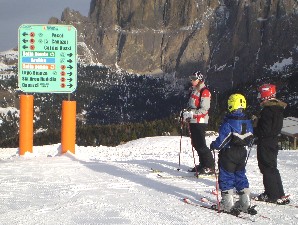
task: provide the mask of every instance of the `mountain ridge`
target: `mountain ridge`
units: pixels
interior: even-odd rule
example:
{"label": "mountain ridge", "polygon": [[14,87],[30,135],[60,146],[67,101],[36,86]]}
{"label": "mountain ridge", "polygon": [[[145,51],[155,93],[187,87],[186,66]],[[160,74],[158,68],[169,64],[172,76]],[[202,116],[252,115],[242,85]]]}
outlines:
{"label": "mountain ridge", "polygon": [[153,75],[168,74],[173,74],[180,83],[185,83],[192,71],[199,70],[206,74],[208,83],[214,88],[221,91],[231,89],[242,83],[268,75],[282,72],[273,66],[284,61],[289,62],[281,69],[285,70],[293,66],[297,66],[298,58],[298,48],[296,40],[298,39],[298,2],[293,0],[249,1],[208,0],[210,1],[188,0],[182,2],[177,0],[169,1],[140,1],[136,0],[125,1],[91,0],[88,17],[83,17],[77,12],[67,9],[63,11],[61,19],[53,18],[48,22],[55,24],[64,23],[71,24],[77,27],[79,35],[79,41],[85,42],[93,62],[99,62],[114,69],[119,68],[134,74],[149,74]]}

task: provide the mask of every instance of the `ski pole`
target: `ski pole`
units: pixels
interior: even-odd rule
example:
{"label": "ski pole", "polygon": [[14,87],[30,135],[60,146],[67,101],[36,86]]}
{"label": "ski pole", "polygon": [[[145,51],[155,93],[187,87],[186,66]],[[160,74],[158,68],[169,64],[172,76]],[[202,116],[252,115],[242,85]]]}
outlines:
{"label": "ski pole", "polygon": [[218,212],[220,212],[220,208],[219,193],[219,188],[218,177],[216,171],[216,154],[214,149],[213,148],[214,162],[214,171],[216,182],[216,188],[217,204]]}
{"label": "ski pole", "polygon": [[252,139],[248,146],[249,148],[249,150],[246,158],[245,165],[246,167],[248,159],[250,155],[252,148],[255,138],[252,138]]}
{"label": "ski pole", "polygon": [[181,158],[182,144],[183,129],[183,112],[181,112],[180,119],[180,131],[181,135],[180,140],[180,145],[179,160],[179,166],[177,170],[180,171],[180,164]]}

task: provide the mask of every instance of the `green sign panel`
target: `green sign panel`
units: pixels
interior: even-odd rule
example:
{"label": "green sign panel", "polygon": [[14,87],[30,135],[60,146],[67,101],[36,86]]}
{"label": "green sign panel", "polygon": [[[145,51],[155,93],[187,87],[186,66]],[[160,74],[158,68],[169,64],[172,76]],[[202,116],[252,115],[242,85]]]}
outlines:
{"label": "green sign panel", "polygon": [[18,48],[19,52],[18,63],[18,87],[24,92],[60,93],[72,93],[77,88],[77,33],[76,28],[71,25],[53,25],[49,24],[43,25],[36,25],[24,24],[19,27],[18,34]]}

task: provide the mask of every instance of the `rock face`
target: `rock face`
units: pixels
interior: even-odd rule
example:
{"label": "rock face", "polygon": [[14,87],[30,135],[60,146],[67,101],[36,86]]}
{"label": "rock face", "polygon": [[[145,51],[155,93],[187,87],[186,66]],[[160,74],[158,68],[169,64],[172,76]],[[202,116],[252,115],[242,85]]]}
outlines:
{"label": "rock face", "polygon": [[148,1],[142,0],[91,0],[89,15],[85,17],[69,9],[65,9],[60,20],[52,17],[49,22],[53,24],[62,23],[72,24],[78,29],[79,53],[86,62],[100,63],[116,68],[120,68],[132,73],[149,74],[174,74],[178,80],[185,80],[194,70],[199,70],[208,75],[207,82],[217,90],[227,89],[244,82],[253,80],[272,73],[277,63],[286,60],[286,65],[297,65],[298,57],[298,3],[294,0],[185,0],[152,0]]}

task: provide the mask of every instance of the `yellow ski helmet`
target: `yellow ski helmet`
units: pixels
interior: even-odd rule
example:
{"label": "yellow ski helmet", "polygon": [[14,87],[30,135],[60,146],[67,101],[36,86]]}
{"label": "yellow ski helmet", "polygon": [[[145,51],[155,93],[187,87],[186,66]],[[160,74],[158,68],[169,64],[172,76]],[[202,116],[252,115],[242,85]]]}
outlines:
{"label": "yellow ski helmet", "polygon": [[228,102],[228,109],[231,113],[233,111],[241,108],[242,109],[246,109],[246,100],[244,96],[240,94],[233,94],[229,97]]}

